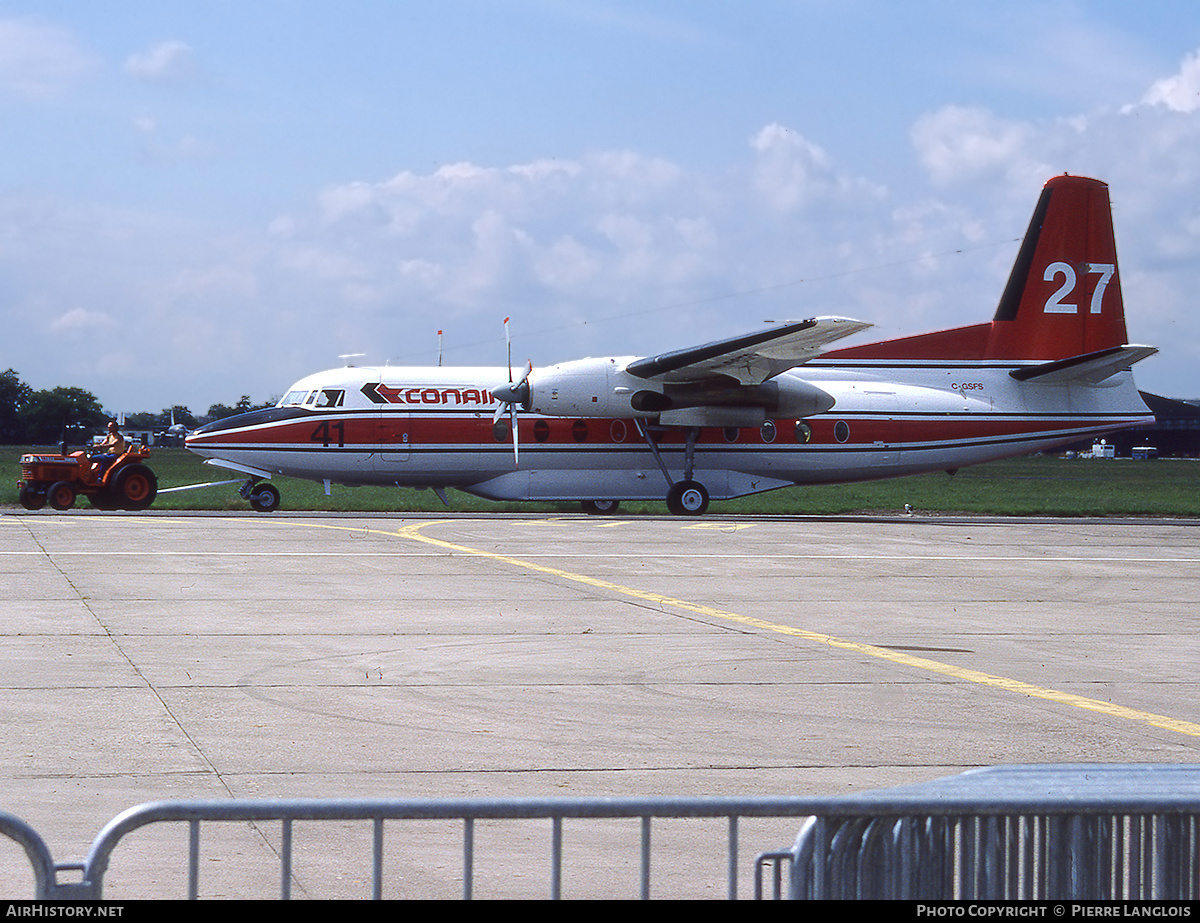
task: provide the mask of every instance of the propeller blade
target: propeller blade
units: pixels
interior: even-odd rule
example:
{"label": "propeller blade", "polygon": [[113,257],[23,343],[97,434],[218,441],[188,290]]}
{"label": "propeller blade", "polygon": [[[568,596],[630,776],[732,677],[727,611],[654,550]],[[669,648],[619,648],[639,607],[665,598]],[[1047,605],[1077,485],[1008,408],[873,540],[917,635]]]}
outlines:
{"label": "propeller blade", "polygon": [[509,405],[510,411],[511,426],[513,441],[514,465],[519,467],[519,453],[518,420],[515,402]]}
{"label": "propeller blade", "polygon": [[532,397],[527,379],[532,371],[532,361],[530,360],[518,379],[514,382],[511,355],[511,338],[509,328],[509,318],[505,317],[504,322],[508,360],[508,369],[509,385],[494,388],[491,393],[498,403],[493,418],[493,426],[497,425],[507,406],[510,418],[510,425],[513,441],[514,463],[519,466],[519,433],[517,409],[518,404],[527,405]]}
{"label": "propeller blade", "polygon": [[510,317],[506,317],[504,320],[504,325],[507,351],[509,376],[509,382],[512,383],[513,379],[512,371],[511,348],[511,340],[509,326]]}
{"label": "propeller blade", "polygon": [[492,396],[500,403],[501,407],[506,404],[527,404],[531,398],[530,389],[527,379],[532,370],[531,362],[516,381],[506,386],[502,385],[492,389]]}

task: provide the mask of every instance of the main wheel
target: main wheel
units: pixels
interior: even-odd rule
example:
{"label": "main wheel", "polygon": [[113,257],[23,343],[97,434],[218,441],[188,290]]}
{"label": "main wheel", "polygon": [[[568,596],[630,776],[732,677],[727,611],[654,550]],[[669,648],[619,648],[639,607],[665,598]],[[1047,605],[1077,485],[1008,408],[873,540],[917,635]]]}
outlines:
{"label": "main wheel", "polygon": [[709,496],[707,490],[698,482],[689,480],[677,483],[672,487],[667,496],[667,503],[669,511],[675,515],[683,515],[698,516],[706,512],[709,504]]}
{"label": "main wheel", "polygon": [[53,509],[61,511],[69,509],[74,505],[76,497],[76,491],[72,483],[61,481],[53,484],[48,490],[46,496],[47,501]]}
{"label": "main wheel", "polygon": [[259,512],[272,512],[280,506],[280,493],[272,484],[263,483],[254,486],[249,496],[249,501],[253,509]]}
{"label": "main wheel", "polygon": [[148,467],[136,463],[125,467],[118,471],[112,489],[115,498],[125,510],[144,510],[151,505],[157,494],[157,478]]}
{"label": "main wheel", "polygon": [[616,512],[619,506],[619,501],[608,499],[602,500],[587,500],[581,501],[581,505],[584,512],[590,515],[609,515]]}

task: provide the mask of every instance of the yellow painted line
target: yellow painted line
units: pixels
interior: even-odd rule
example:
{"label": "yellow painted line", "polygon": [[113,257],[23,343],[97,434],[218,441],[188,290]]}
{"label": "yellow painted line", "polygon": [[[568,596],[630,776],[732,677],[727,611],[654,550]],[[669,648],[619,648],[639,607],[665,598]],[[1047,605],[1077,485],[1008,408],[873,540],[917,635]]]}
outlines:
{"label": "yellow painted line", "polygon": [[[307,522],[279,522],[296,527],[396,536],[454,553],[476,556],[673,609],[758,630],[792,637],[955,679],[1126,720],[1193,737],[1200,737],[1200,724],[1172,718],[1123,706],[907,654],[902,652],[768,621],[631,587],[519,558],[434,538],[423,534],[424,528],[455,522],[451,520],[433,520],[410,524],[395,531]],[[535,520],[518,524],[532,524]]]}
{"label": "yellow painted line", "polygon": [[424,535],[422,529],[451,521],[439,520],[410,524],[391,534],[456,553],[476,556],[604,590],[643,601],[755,629],[798,638],[842,650],[877,658],[908,667],[1017,694],[1083,709],[1115,718],[1146,724],[1160,729],[1200,738],[1200,724],[1142,711],[1107,702],[911,655],[906,653],[768,621],[611,582],[603,579],[575,573],[507,555],[486,551]]}

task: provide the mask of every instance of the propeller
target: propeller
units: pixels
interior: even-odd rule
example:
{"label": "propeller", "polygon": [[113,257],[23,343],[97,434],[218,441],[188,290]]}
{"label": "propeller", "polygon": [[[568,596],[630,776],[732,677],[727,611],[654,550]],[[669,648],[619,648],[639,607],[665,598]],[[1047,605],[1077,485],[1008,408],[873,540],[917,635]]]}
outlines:
{"label": "propeller", "polygon": [[513,440],[514,463],[519,465],[519,447],[517,408],[519,404],[527,408],[531,398],[531,392],[528,377],[532,371],[532,364],[530,360],[525,369],[514,383],[511,355],[511,339],[509,333],[509,318],[506,317],[504,321],[508,357],[509,385],[492,388],[492,396],[499,402],[493,417],[493,427],[499,422],[507,407],[510,417],[510,424]]}

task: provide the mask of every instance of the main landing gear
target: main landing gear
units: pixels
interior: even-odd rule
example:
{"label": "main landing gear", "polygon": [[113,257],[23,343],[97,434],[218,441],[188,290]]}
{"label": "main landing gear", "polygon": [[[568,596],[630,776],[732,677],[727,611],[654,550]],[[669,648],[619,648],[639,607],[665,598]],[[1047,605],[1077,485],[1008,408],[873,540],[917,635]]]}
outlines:
{"label": "main landing gear", "polygon": [[690,479],[674,483],[668,492],[666,499],[668,510],[674,515],[701,515],[707,511],[709,503],[709,494],[703,485]]}
{"label": "main landing gear", "polygon": [[668,492],[666,498],[668,509],[673,515],[699,516],[707,511],[709,504],[709,495],[707,489],[700,483],[693,479],[695,446],[700,433],[700,427],[692,427],[687,430],[684,473],[684,479],[676,483],[672,478],[663,460],[649,428],[642,426],[639,422],[639,427],[668,484]]}

